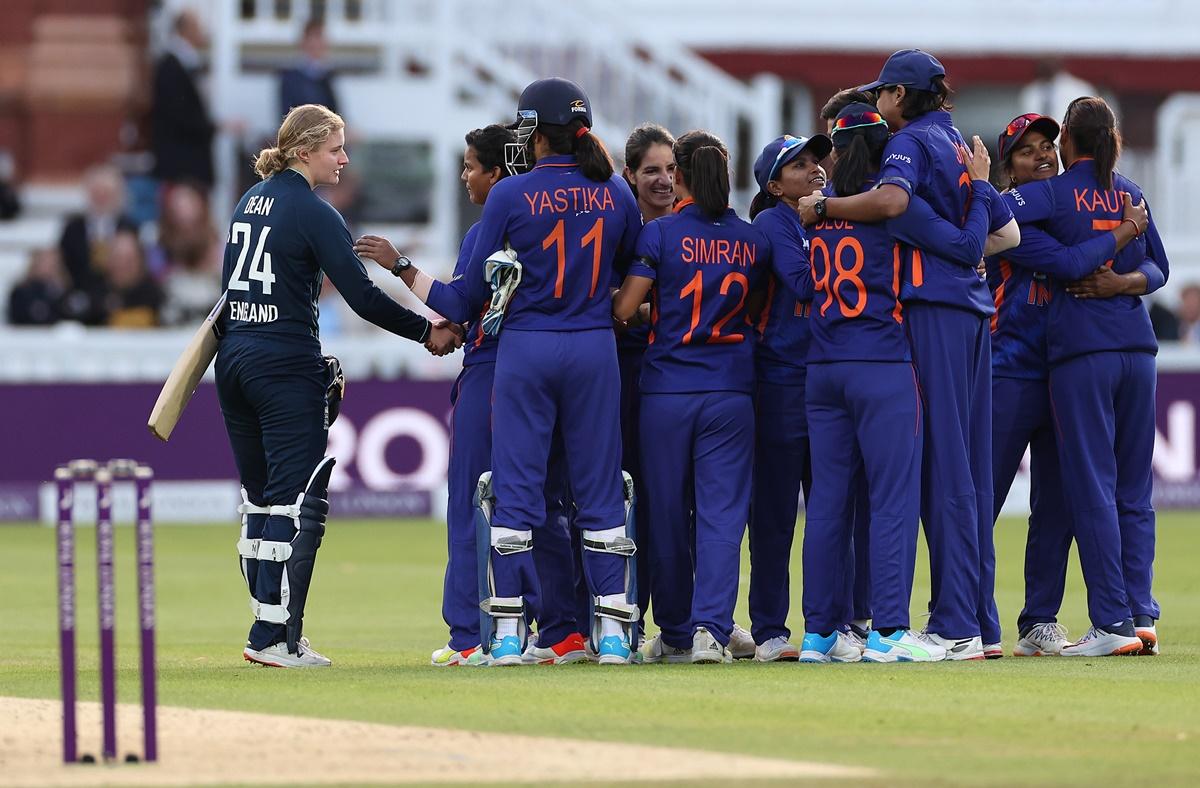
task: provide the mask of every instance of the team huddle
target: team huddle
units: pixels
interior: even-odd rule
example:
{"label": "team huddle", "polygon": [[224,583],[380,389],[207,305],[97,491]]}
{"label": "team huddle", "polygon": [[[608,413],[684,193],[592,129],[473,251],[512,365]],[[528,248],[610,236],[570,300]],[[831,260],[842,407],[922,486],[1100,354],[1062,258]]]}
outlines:
{"label": "team huddle", "polygon": [[[465,234],[452,280],[437,282],[377,235],[351,241],[340,218],[311,204],[311,187],[335,181],[346,161],[340,118],[317,106],[293,110],[238,210],[226,263],[230,301],[275,307],[306,334],[267,348],[263,323],[231,321],[217,358],[221,399],[244,487],[242,557],[256,619],[245,654],[251,662],[294,667],[329,665],[300,634],[304,602],[324,524],[330,458],[322,458],[337,374],[321,360],[312,309],[323,269],[361,315],[440,354],[464,348],[463,370],[453,388],[444,613],[451,639],[431,656],[435,666],[726,661],[897,662],[1000,658],[992,528],[1027,446],[1032,454],[1032,494],[1025,564],[1026,595],[1014,655],[1095,656],[1158,652],[1150,462],[1154,439],[1155,340],[1139,296],[1163,286],[1170,268],[1140,189],[1113,169],[1121,147],[1113,113],[1099,98],[1077,98],[1060,124],[1044,115],[1019,115],[999,136],[1001,194],[990,182],[992,160],[977,136],[970,147],[952,124],[945,70],[929,53],[905,49],[890,56],[875,82],[835,94],[822,111],[828,134],[777,137],[758,156],[749,222],[730,209],[730,155],[721,139],[700,129],[678,137],[650,123],[632,131],[621,174],[595,133],[589,98],[567,79],[539,79],[523,91],[513,126],[489,126],[467,134],[462,180],[483,217]],[[1087,588],[1090,628],[1073,643],[1058,620],[1071,541],[1076,542]],[[397,305],[372,286],[358,257],[385,266],[445,320],[431,324]],[[788,627],[790,558],[801,490],[804,497],[802,642],[795,646]],[[932,576],[928,621],[918,629],[909,619],[919,523],[924,527]],[[266,197],[299,225],[294,249],[276,249],[247,207]],[[272,299],[271,252],[303,260],[303,282],[280,288],[295,304]],[[749,533],[749,632],[734,624],[742,539]],[[268,397],[263,357],[281,374],[305,377],[284,399]],[[305,131],[295,113],[322,111],[321,129]],[[253,237],[259,242],[245,280],[239,279]],[[642,636],[648,610],[660,631]]]}

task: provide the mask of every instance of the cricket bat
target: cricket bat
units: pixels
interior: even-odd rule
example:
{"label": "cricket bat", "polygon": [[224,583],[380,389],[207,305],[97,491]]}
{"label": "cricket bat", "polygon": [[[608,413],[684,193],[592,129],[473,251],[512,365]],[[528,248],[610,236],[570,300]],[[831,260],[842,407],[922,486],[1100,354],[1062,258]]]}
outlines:
{"label": "cricket bat", "polygon": [[164,442],[168,440],[203,376],[215,357],[218,347],[217,325],[227,301],[227,293],[223,293],[218,301],[175,363],[154,405],[147,424],[151,433]]}

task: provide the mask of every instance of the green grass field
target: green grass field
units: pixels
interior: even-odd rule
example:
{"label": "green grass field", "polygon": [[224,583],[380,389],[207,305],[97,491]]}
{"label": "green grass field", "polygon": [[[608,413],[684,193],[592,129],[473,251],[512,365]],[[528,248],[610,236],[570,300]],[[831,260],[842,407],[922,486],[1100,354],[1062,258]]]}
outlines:
{"label": "green grass field", "polygon": [[[440,605],[445,527],[431,522],[333,522],[320,556],[305,626],[316,647],[336,662],[332,671],[288,672],[251,667],[239,656],[250,614],[234,554],[235,526],[160,527],[157,532],[159,691],[162,705],[270,711],[285,714],[637,742],[874,767],[899,784],[1129,783],[1194,785],[1200,782],[1200,568],[1200,519],[1194,513],[1160,515],[1156,591],[1165,615],[1159,628],[1164,653],[1159,658],[1035,659],[920,665],[772,665],[599,667],[589,664],[550,668],[438,670],[427,666],[429,652],[446,641]],[[58,693],[53,531],[42,526],[0,527],[0,695],[52,698]],[[118,528],[120,694],[122,701],[137,701],[136,622],[132,528]],[[998,599],[1010,653],[1022,594],[1023,522],[1006,519],[997,527]],[[94,539],[89,529],[78,536],[81,697],[96,697]],[[1073,563],[1062,618],[1075,635],[1087,627],[1082,582]],[[800,567],[798,545],[793,566],[792,630],[803,630],[799,613]],[[919,560],[914,609],[926,598],[923,555]],[[738,620],[746,624],[744,566]]]}

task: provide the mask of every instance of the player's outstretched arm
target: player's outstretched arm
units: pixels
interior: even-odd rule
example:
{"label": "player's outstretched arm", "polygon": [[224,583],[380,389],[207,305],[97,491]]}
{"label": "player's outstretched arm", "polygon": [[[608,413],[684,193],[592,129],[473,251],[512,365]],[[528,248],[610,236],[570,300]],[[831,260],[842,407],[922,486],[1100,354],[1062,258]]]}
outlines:
{"label": "player's outstretched arm", "polygon": [[301,231],[313,248],[318,262],[352,310],[362,318],[392,333],[423,343],[429,338],[432,328],[430,321],[397,303],[371,281],[361,261],[354,251],[351,237],[343,220],[331,206],[322,203],[309,215],[301,218]]}

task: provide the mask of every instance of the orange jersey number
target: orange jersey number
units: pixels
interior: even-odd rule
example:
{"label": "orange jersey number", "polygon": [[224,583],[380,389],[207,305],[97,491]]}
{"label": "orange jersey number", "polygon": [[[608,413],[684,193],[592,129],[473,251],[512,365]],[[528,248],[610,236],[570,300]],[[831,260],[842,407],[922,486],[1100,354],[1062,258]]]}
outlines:
{"label": "orange jersey number", "polygon": [[[565,226],[563,219],[559,219],[552,230],[544,239],[542,243],[543,250],[547,250],[552,246],[556,248],[557,271],[554,294],[555,298],[562,298],[565,273],[566,251]],[[593,261],[591,283],[589,298],[594,297],[598,283],[601,264],[604,219],[600,216],[593,226],[580,240],[580,248],[593,245]]]}
{"label": "orange jersey number", "polygon": [[[824,316],[836,298],[841,314],[846,319],[858,317],[866,309],[867,293],[865,284],[859,276],[863,268],[865,260],[864,251],[858,239],[852,236],[845,236],[837,244],[832,256],[832,272],[830,262],[831,255],[823,238],[814,238],[809,245],[816,292],[825,292],[826,297],[820,308],[820,315]],[[854,287],[853,307],[843,294],[843,284]],[[849,268],[844,265],[844,258],[848,249],[853,256],[854,262]],[[837,273],[831,285],[829,280],[833,270]]]}
{"label": "orange jersey number", "polygon": [[[749,288],[747,277],[739,272],[730,272],[722,281],[719,291],[722,296],[728,295],[731,287],[735,283],[739,285],[740,295],[736,304],[722,317],[714,323],[711,333],[704,344],[736,344],[744,341],[744,335],[721,335],[721,329],[737,314],[743,309]],[[680,300],[693,296],[690,325],[682,340],[682,344],[692,344],[696,337],[695,333],[700,324],[703,296],[703,272],[698,270],[680,292]]]}

